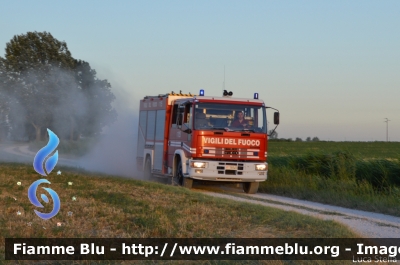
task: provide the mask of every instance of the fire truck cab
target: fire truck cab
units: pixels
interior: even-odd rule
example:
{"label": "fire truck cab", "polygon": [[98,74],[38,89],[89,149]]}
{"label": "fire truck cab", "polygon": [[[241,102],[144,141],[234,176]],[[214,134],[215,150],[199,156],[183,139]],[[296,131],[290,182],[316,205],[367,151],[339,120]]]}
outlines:
{"label": "fire truck cab", "polygon": [[[260,182],[267,179],[268,166],[267,161],[267,130],[266,107],[264,102],[256,97],[252,99],[230,97],[233,92],[224,92],[225,96],[220,97],[205,96],[203,90],[199,95],[169,93],[156,96],[146,96],[140,102],[137,154],[137,169],[144,171],[145,178],[150,179],[154,176],[163,176],[176,178],[179,184],[190,189],[194,180],[199,180],[243,183],[243,190],[247,193],[256,193]],[[279,125],[279,112],[274,112],[274,124]]]}

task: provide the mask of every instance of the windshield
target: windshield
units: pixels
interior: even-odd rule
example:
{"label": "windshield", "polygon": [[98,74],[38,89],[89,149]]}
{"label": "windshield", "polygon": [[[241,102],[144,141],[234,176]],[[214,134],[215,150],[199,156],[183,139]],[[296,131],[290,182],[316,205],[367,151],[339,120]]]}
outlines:
{"label": "windshield", "polygon": [[216,130],[239,131],[246,131],[263,133],[267,133],[266,122],[265,108],[262,106],[232,104],[210,103],[196,103],[194,110],[194,129],[201,130]]}

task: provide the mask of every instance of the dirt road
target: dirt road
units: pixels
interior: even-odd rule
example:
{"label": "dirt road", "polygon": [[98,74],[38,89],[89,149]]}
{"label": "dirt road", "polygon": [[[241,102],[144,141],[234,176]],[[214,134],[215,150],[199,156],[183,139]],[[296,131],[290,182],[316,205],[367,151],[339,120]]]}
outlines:
{"label": "dirt road", "polygon": [[230,193],[228,194],[201,189],[200,191],[212,196],[262,205],[281,209],[287,211],[292,211],[326,220],[334,220],[347,226],[362,237],[369,238],[400,238],[400,217],[396,217],[382,214],[363,211],[334,206],[284,197],[260,193],[252,195],[248,195],[242,192],[238,189],[237,193]]}

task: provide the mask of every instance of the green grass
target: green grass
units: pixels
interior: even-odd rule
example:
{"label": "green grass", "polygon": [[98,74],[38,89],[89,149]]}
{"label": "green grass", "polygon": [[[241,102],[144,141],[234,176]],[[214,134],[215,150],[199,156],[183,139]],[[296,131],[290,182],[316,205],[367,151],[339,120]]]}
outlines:
{"label": "green grass", "polygon": [[[5,203],[0,204],[0,261],[4,259],[4,238],[26,237],[31,238],[105,238],[109,237],[136,238],[155,238],[159,237],[174,238],[226,238],[230,237],[237,238],[251,237],[258,238],[284,237],[311,238],[341,238],[358,237],[337,222],[321,220],[291,212],[282,211],[277,209],[212,197],[180,187],[109,176],[103,176],[61,168],[61,176],[53,173],[46,178],[52,183],[47,185],[58,193],[61,201],[61,211],[51,220],[42,220],[34,214],[34,209],[27,196],[27,191],[31,183],[41,177],[33,169],[31,165],[11,164],[2,163],[0,167],[0,200]],[[39,210],[43,212],[50,211],[49,207]],[[187,262],[173,262],[172,264],[187,264]],[[206,260],[203,264],[216,264]],[[57,222],[61,222],[63,226],[57,227]],[[68,212],[73,212],[73,216],[68,216]],[[217,264],[230,264],[222,261]],[[283,264],[279,260],[274,264]],[[92,264],[110,264],[100,262]],[[71,200],[74,195],[78,200]],[[23,214],[17,215],[17,210]],[[16,182],[21,182],[20,187]]]}
{"label": "green grass", "polygon": [[392,187],[384,192],[379,192],[375,190],[371,184],[365,181],[359,182],[353,179],[341,179],[327,178],[317,175],[302,173],[290,168],[283,167],[283,168],[270,166],[269,176],[267,181],[260,186],[260,192],[262,192],[324,203],[334,205],[355,209],[384,213],[397,216],[400,216],[400,188]]}
{"label": "green grass", "polygon": [[337,143],[331,142],[273,142],[269,142],[269,176],[267,181],[261,184],[259,191],[280,195],[357,209],[377,212],[400,216],[400,163],[398,159],[400,143],[372,142],[374,143],[346,142]]}

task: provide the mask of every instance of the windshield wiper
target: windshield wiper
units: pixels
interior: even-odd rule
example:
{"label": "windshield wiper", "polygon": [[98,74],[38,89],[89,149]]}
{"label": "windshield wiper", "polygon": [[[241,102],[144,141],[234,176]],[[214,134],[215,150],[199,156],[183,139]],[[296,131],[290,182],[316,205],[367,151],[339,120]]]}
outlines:
{"label": "windshield wiper", "polygon": [[242,131],[251,132],[255,132],[255,130],[253,129],[235,129],[225,128],[225,130],[233,132],[244,132]]}
{"label": "windshield wiper", "polygon": [[233,129],[226,127],[213,127],[209,129],[216,130],[224,130],[230,132],[244,132],[242,131],[251,132],[255,132],[255,130],[253,129]]}
{"label": "windshield wiper", "polygon": [[253,129],[249,129],[243,128],[245,129],[240,129],[232,130],[230,131],[241,132],[255,132],[253,133],[257,132]]}

